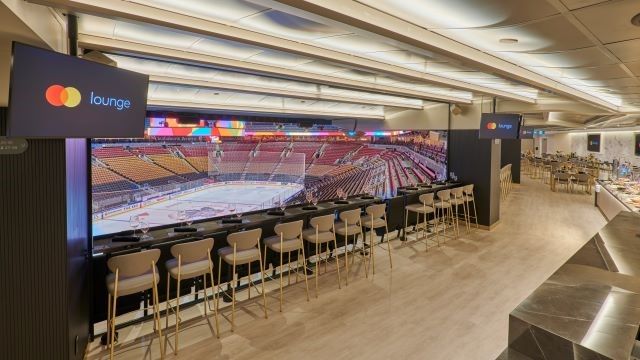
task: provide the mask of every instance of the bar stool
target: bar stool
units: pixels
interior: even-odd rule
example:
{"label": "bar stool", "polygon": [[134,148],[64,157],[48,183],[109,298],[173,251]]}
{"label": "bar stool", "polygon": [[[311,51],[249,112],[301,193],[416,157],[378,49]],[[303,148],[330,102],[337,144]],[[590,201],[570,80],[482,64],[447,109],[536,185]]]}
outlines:
{"label": "bar stool", "polygon": [[[375,274],[375,247],[377,246],[376,241],[375,229],[384,228],[387,239],[387,247],[390,264],[390,268],[392,268],[392,260],[389,236],[387,224],[386,211],[386,204],[381,204],[369,205],[365,210],[366,216],[361,217],[361,221],[362,227],[370,231],[370,250],[369,254],[372,271],[372,274]],[[363,238],[363,242],[367,241]]]}
{"label": "bar stool", "polygon": [[[447,222],[450,222],[450,225],[453,226],[452,215],[452,207],[450,201],[451,198],[449,189],[445,189],[437,192],[436,194],[438,201],[434,202],[436,223],[436,229],[442,222],[443,230],[443,238],[446,242],[446,234]],[[454,234],[455,236],[455,229]]]}
{"label": "bar stool", "polygon": [[[316,299],[318,295],[319,257],[319,253],[321,245],[326,244],[325,259],[325,274],[327,270],[327,259],[330,252],[329,244],[332,240],[334,244],[334,249],[337,249],[337,242],[335,234],[334,214],[329,215],[320,216],[310,219],[310,225],[314,228],[308,229],[303,231],[303,238],[307,241],[315,245],[316,264],[315,271],[315,291]],[[338,284],[339,289],[341,288],[340,267],[338,255],[335,256],[337,270]]]}
{"label": "bar stool", "polygon": [[[213,238],[206,239],[173,245],[170,249],[171,254],[175,257],[166,261],[165,266],[168,272],[167,277],[167,294],[166,301],[167,305],[166,320],[166,328],[168,328],[169,316],[169,310],[175,314],[175,343],[174,354],[177,355],[179,346],[179,330],[180,320],[179,316],[180,308],[180,282],[183,280],[193,279],[202,276],[204,297],[204,308],[205,316],[207,316],[207,307],[214,312],[216,327],[216,335],[219,339],[219,326],[216,300],[216,306],[212,309],[209,304],[206,288],[206,278],[209,274],[214,299],[216,299],[216,293],[213,288],[214,284],[213,265],[210,252],[213,248],[214,242]],[[170,292],[171,278],[175,279],[177,287],[176,304],[172,308],[170,298]],[[166,334],[167,342],[168,344],[168,334]]]}
{"label": "bar stool", "polygon": [[451,204],[454,216],[456,233],[459,237],[459,215],[458,211],[460,206],[462,206],[462,210],[465,223],[465,227],[469,230],[469,220],[467,214],[465,203],[464,194],[464,187],[458,187],[451,190],[450,194],[451,192],[452,197],[450,200],[450,204]]}
{"label": "bar stool", "polygon": [[[264,269],[261,251],[259,244],[262,232],[261,228],[233,233],[228,235],[226,241],[230,246],[224,247],[218,250],[219,259],[217,292],[219,293],[219,289],[221,285],[221,275],[222,261],[232,266],[232,272],[231,279],[228,281],[232,283],[232,310],[231,331],[235,331],[235,322],[236,288],[239,282],[237,278],[236,269],[237,266],[247,264],[248,268],[247,277],[248,277],[249,299],[251,298],[251,286],[253,283],[251,279],[251,263],[257,261],[259,262],[262,283],[261,284],[265,319],[268,318],[266,300],[266,296],[264,288]],[[219,301],[219,295],[216,301],[216,307],[218,307]]]}
{"label": "bar stool", "polygon": [[143,292],[152,289],[153,305],[154,327],[157,332],[160,345],[161,356],[164,360],[164,347],[162,341],[162,333],[160,323],[160,316],[157,285],[159,281],[158,272],[156,265],[161,253],[159,249],[154,249],[134,253],[112,257],[107,261],[107,265],[111,273],[106,276],[106,284],[108,292],[107,337],[110,348],[110,359],[113,359],[114,352],[115,330],[115,322],[118,297]]}
{"label": "bar stool", "polygon": [[279,254],[280,258],[279,266],[280,270],[280,312],[282,312],[283,298],[283,257],[284,253],[288,253],[288,285],[290,285],[291,257],[292,252],[297,252],[296,263],[296,281],[298,280],[299,270],[299,264],[300,256],[302,256],[303,268],[303,275],[305,282],[307,301],[309,301],[308,279],[306,273],[307,268],[302,234],[303,224],[302,220],[277,224],[274,228],[275,236],[264,239],[265,251],[264,255],[266,258],[266,249],[268,248]]}
{"label": "bar stool", "polygon": [[[467,209],[467,213],[469,217],[470,222],[472,217],[475,221],[476,228],[478,228],[478,222],[475,202],[474,191],[474,184],[470,184],[463,187],[464,191],[464,196],[465,202]],[[475,215],[471,216],[470,207],[471,202],[473,205],[474,214]]]}
{"label": "bar stool", "polygon": [[[363,235],[360,215],[361,211],[358,207],[357,209],[349,210],[339,213],[339,218],[341,221],[335,224],[335,233],[345,237],[345,243],[344,247],[345,255],[345,263],[347,275],[346,276],[346,285],[348,285],[349,273],[349,259],[347,246],[348,244],[348,237],[352,235],[354,240],[353,249],[355,251],[358,235]],[[368,270],[367,263],[365,260],[365,273],[368,278]],[[353,255],[355,258],[355,253]]]}
{"label": "bar stool", "polygon": [[[408,222],[409,212],[416,212],[416,228],[420,222],[420,215],[422,214],[424,218],[423,223],[423,235],[425,239],[426,249],[428,251],[427,231],[428,233],[428,220],[427,218],[428,214],[435,214],[434,204],[434,193],[426,193],[419,196],[420,203],[410,204],[405,207],[405,221],[404,234],[405,242],[407,238],[406,231],[408,226]],[[436,240],[437,238],[438,232],[436,227]],[[439,240],[437,240],[438,245],[439,247]]]}

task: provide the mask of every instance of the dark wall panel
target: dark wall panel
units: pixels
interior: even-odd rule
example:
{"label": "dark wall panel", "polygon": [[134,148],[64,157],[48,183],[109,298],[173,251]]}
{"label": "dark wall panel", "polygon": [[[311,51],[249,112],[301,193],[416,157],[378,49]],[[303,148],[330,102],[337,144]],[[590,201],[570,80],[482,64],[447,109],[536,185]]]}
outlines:
{"label": "dark wall panel", "polygon": [[69,146],[62,140],[29,140],[29,148],[20,155],[0,155],[0,288],[4,291],[0,297],[0,307],[3,311],[0,339],[1,358],[16,360],[29,359],[82,359],[88,332],[88,312],[86,308],[89,301],[85,278],[88,274],[86,257],[88,230],[87,195],[86,190],[87,153],[85,140],[67,140]]}
{"label": "dark wall panel", "polygon": [[3,311],[2,329],[8,333],[0,337],[0,346],[4,359],[65,359],[67,352],[67,334],[65,330],[67,318],[67,281],[65,185],[65,140],[30,140],[27,151],[19,155],[0,155],[0,203],[2,207],[0,214],[0,287],[3,291],[0,307]]}
{"label": "dark wall panel", "polygon": [[454,173],[462,183],[473,183],[475,187],[476,205],[478,213],[478,221],[480,225],[489,226],[499,221],[499,207],[500,199],[499,180],[500,158],[500,144],[496,144],[494,140],[478,138],[478,130],[452,130],[449,134],[449,171]]}
{"label": "dark wall panel", "polygon": [[520,171],[521,163],[520,159],[521,155],[521,144],[522,140],[518,139],[505,139],[501,141],[501,167],[502,167],[508,164],[512,164],[512,178],[514,183],[520,183]]}
{"label": "dark wall panel", "polygon": [[89,238],[88,170],[88,145],[86,139],[66,139],[66,186],[67,214],[66,218],[67,224],[67,260],[68,308],[68,346],[70,359],[83,359],[84,349],[88,342],[90,293],[89,284],[90,274],[88,270]]}

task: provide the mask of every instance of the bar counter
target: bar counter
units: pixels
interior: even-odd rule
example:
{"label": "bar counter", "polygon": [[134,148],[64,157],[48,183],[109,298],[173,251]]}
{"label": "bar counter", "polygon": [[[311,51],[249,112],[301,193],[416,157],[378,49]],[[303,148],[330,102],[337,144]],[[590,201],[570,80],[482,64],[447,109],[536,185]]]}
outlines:
{"label": "bar counter", "polygon": [[[227,216],[194,221],[189,227],[198,228],[197,232],[173,232],[175,224],[151,229],[146,237],[136,242],[113,242],[114,236],[102,236],[93,240],[92,267],[93,301],[91,315],[92,324],[105,320],[106,316],[107,293],[104,282],[108,272],[106,264],[109,257],[151,248],[160,249],[162,254],[158,263],[161,278],[165,279],[166,273],[164,262],[170,258],[170,247],[176,244],[210,237],[214,239],[214,247],[211,252],[214,265],[218,263],[217,250],[227,245],[226,238],[228,234],[238,231],[262,228],[262,239],[274,235],[273,228],[277,223],[302,220],[307,228],[311,218],[358,208],[363,208],[369,205],[384,202],[381,198],[358,196],[347,198],[348,204],[336,203],[336,200],[325,201],[317,204],[315,210],[305,210],[308,204],[297,205],[286,208],[285,215],[270,215],[268,210],[263,210],[245,213],[241,218],[243,223],[222,223],[222,219],[235,217]],[[399,196],[386,200],[389,231],[400,230],[404,220],[404,205],[415,202],[420,194],[459,186],[459,183],[447,183],[439,185],[424,186],[414,189],[399,189]],[[138,310],[141,300],[139,295],[132,295],[128,298],[124,297],[118,301],[118,314]],[[268,251],[266,255],[265,269],[271,264],[275,267],[279,265],[279,257]],[[165,282],[161,281],[158,286],[160,302],[165,300]],[[223,265],[221,278],[226,281],[231,270]],[[198,285],[185,280],[184,291],[189,293],[191,286]],[[307,247],[304,254],[308,257],[313,256],[313,249]],[[346,241],[338,235],[338,247]],[[126,231],[117,235],[131,235],[132,231]],[[295,262],[295,254],[290,257]]]}
{"label": "bar counter", "polygon": [[620,212],[549,278],[518,306],[509,315],[509,327],[508,348],[497,358],[501,360],[556,359],[604,359],[627,360],[636,358],[639,344],[637,340],[640,321],[640,215],[629,212]]}

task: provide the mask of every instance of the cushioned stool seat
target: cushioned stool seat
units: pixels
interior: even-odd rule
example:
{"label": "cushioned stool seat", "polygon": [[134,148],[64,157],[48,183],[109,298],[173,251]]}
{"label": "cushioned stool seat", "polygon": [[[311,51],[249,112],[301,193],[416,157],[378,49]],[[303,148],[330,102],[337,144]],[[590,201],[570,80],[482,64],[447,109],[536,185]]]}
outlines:
{"label": "cushioned stool seat", "polygon": [[[241,265],[260,260],[260,252],[258,248],[250,248],[252,249],[240,250],[236,250],[236,256],[235,261],[236,265]],[[233,263],[233,247],[225,247],[218,250],[218,255],[221,256],[224,261],[229,264]]]}
{"label": "cushioned stool seat", "polygon": [[[181,264],[180,268],[181,272],[181,278],[187,279],[206,274],[210,271],[210,268],[214,265],[207,259],[203,260],[184,264],[186,263]],[[166,261],[165,265],[169,273],[172,277],[177,278],[178,274],[178,259],[174,259]]]}

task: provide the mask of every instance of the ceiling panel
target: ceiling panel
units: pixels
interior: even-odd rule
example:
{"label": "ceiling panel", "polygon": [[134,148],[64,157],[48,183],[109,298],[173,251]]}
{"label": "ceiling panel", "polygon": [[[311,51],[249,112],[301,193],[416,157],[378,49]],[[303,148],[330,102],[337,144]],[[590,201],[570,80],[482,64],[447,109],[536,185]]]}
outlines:
{"label": "ceiling panel", "polygon": [[198,52],[209,55],[225,57],[237,59],[245,59],[258,54],[264,51],[264,49],[258,47],[247,45],[232,41],[222,39],[206,38],[198,38],[199,40],[188,48],[189,50]]}
{"label": "ceiling panel", "polygon": [[299,65],[312,62],[314,60],[307,57],[305,57],[277,51],[266,50],[261,52],[246,59],[246,60],[256,62],[273,65],[284,67],[295,67]]}
{"label": "ceiling panel", "polygon": [[617,0],[579,9],[572,12],[600,41],[606,44],[633,39],[640,38],[640,27],[633,25],[630,21],[632,17],[640,12],[639,0]]}
{"label": "ceiling panel", "polygon": [[[470,45],[485,50],[499,52],[553,52],[570,50],[593,46],[592,42],[578,30],[564,17],[558,15],[534,22],[513,26],[483,29],[443,29],[438,32],[449,37],[461,40]],[[517,43],[507,44],[501,43],[499,39],[518,39]]]}
{"label": "ceiling panel", "polygon": [[568,8],[572,10],[587,6],[589,6],[605,2],[610,0],[561,0],[564,5]]}
{"label": "ceiling panel", "polygon": [[598,47],[593,46],[585,48],[568,51],[547,53],[530,53],[508,52],[501,52],[500,54],[508,58],[514,59],[520,64],[524,66],[541,67],[555,67],[564,68],[608,65],[617,63],[617,60],[610,57]]}
{"label": "ceiling panel", "polygon": [[209,0],[182,0],[178,1],[174,0],[128,0],[128,1],[151,6],[158,7],[179,13],[204,19],[213,20],[220,20],[235,21],[254,14],[267,10],[269,8],[244,0],[216,0],[214,4]]}
{"label": "ceiling panel", "polygon": [[335,28],[313,21],[276,10],[269,10],[241,19],[237,23],[249,28],[268,34],[301,40],[312,40],[327,37],[349,34],[349,31]]}
{"label": "ceiling panel", "polygon": [[640,76],[640,61],[636,61],[636,62],[625,63],[625,64],[636,76]]}
{"label": "ceiling panel", "polygon": [[562,76],[578,79],[593,80],[600,80],[625,78],[630,76],[624,71],[620,65],[615,64],[613,65],[609,65],[593,67],[572,68],[562,69]]}
{"label": "ceiling panel", "polygon": [[545,1],[537,0],[533,1],[525,0],[399,0],[357,0],[363,3],[412,22],[417,25],[427,28],[475,28],[497,26],[507,26],[521,23],[557,14],[557,10]]}
{"label": "ceiling panel", "polygon": [[636,61],[640,60],[640,38],[636,39],[609,44],[605,46],[619,59],[624,62]]}
{"label": "ceiling panel", "polygon": [[388,51],[382,51],[373,53],[369,53],[376,58],[384,61],[388,61],[393,63],[406,64],[410,64],[425,63],[429,61],[433,61],[435,58],[428,57],[408,51],[404,50],[390,50]]}
{"label": "ceiling panel", "polygon": [[356,34],[350,34],[348,35],[344,35],[327,38],[321,38],[314,41],[316,43],[324,45],[333,49],[358,53],[368,53],[384,51],[400,50],[396,47],[374,39],[370,39]]}
{"label": "ceiling panel", "polygon": [[339,66],[322,61],[314,61],[312,62],[304,63],[297,66],[296,67],[297,70],[312,72],[317,74],[321,74],[326,75],[333,74],[344,71],[348,68]]}
{"label": "ceiling panel", "polygon": [[627,77],[629,78],[625,78],[606,80],[578,80],[588,86],[604,86],[608,87],[629,86],[633,86],[640,85],[639,79]]}

